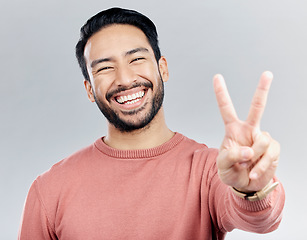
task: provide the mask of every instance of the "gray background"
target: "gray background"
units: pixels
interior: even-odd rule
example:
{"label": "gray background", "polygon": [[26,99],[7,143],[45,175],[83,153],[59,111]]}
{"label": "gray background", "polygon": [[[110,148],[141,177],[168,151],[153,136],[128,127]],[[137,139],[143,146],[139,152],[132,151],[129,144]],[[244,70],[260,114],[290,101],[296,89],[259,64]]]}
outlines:
{"label": "gray background", "polygon": [[284,185],[287,195],[284,218],[277,232],[265,235],[252,234],[236,230],[229,234],[226,239],[305,239],[304,233],[307,196],[305,172],[307,167],[305,154],[306,146],[306,98],[307,2],[295,0],[288,1],[276,0],[226,0],[168,1],[164,0],[146,1],[137,0],[125,1],[92,0],[82,1],[1,0],[0,13],[0,46],[1,92],[0,97],[1,121],[0,182],[1,186],[0,239],[16,239],[17,232],[25,198],[31,183],[37,176],[58,161],[92,142],[106,133],[105,120],[95,105],[90,103],[83,88],[83,80],[74,57],[74,47],[79,35],[79,28],[90,16],[103,9],[114,6],[118,6],[136,9],[148,16],[156,23],[160,37],[161,50],[169,61],[170,79],[166,86],[165,108],[168,125],[172,130],[180,132],[212,147],[219,147],[223,137],[224,128],[217,106],[212,86],[212,76],[219,72],[224,75],[239,116],[244,120],[247,115],[249,105],[260,75],[264,70],[271,70],[275,76],[261,128],[268,131],[281,143],[282,151],[278,175]]}

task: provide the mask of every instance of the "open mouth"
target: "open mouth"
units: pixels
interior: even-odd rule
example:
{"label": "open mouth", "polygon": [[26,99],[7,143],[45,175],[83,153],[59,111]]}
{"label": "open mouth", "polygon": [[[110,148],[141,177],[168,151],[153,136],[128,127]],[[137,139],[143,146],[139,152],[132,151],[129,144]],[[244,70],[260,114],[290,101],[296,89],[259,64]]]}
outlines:
{"label": "open mouth", "polygon": [[115,98],[116,102],[118,102],[120,104],[133,104],[139,101],[141,101],[141,100],[144,96],[145,95],[145,91],[143,90],[140,91],[132,94],[124,95],[122,95]]}

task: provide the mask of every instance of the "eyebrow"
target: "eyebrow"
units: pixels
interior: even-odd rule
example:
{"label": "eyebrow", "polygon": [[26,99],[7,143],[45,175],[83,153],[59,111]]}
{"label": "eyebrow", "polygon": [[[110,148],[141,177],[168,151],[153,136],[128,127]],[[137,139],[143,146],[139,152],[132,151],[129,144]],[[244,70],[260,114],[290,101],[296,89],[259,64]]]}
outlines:
{"label": "eyebrow", "polygon": [[103,58],[95,60],[91,63],[91,68],[93,68],[100,63],[105,62],[113,61],[111,60],[114,58]]}
{"label": "eyebrow", "polygon": [[[98,64],[104,62],[114,61],[114,58],[110,57],[108,58],[103,58],[95,60],[91,63],[91,68],[93,68]],[[137,48],[130,50],[125,53],[125,56],[131,55],[138,52],[148,52],[150,51],[146,48],[144,48],[140,47],[142,48]]]}
{"label": "eyebrow", "polygon": [[133,53],[142,52],[148,52],[150,51],[146,48],[136,48],[131,50],[127,52],[126,52],[125,56],[135,54]]}

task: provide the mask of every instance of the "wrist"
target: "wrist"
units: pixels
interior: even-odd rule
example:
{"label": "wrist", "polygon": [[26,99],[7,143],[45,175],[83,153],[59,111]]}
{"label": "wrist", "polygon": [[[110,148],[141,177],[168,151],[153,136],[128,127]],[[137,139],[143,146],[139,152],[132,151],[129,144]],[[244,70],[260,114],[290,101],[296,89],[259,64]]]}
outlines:
{"label": "wrist", "polygon": [[258,192],[273,184],[274,182],[274,181],[272,178],[267,185],[261,189],[255,190],[248,190],[243,188],[239,188],[233,187],[234,189],[242,193],[244,193],[249,194]]}
{"label": "wrist", "polygon": [[270,193],[278,186],[279,182],[273,182],[273,180],[271,180],[262,190],[258,191],[250,192],[252,191],[242,191],[237,189],[233,187],[231,187],[232,190],[235,195],[243,199],[250,201],[256,201],[264,199]]}

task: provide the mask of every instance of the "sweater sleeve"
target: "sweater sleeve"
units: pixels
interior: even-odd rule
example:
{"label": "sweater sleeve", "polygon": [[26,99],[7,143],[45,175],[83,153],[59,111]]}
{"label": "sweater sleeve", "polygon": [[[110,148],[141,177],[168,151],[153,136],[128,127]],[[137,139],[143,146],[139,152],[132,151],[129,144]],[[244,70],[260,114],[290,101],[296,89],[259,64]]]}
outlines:
{"label": "sweater sleeve", "polygon": [[57,239],[52,230],[50,223],[48,219],[44,205],[40,198],[38,190],[36,181],[35,180],[29,191],[25,204],[23,212],[20,226],[18,234],[18,240],[53,240]]}
{"label": "sweater sleeve", "polygon": [[[240,198],[234,194],[230,187],[222,183],[217,173],[217,169],[215,161],[214,161],[211,167],[209,176],[212,176],[208,179],[209,185],[209,207],[215,229],[219,232],[229,232],[236,228],[246,231],[258,233],[267,233],[276,230],[281,221],[285,198],[284,189],[280,183],[275,190],[268,195],[265,199],[253,202]],[[278,181],[275,176],[274,182]]]}

